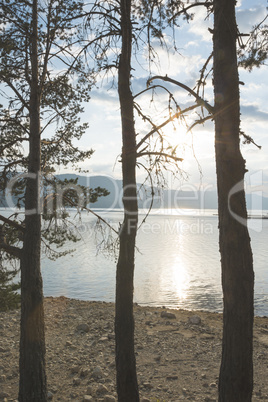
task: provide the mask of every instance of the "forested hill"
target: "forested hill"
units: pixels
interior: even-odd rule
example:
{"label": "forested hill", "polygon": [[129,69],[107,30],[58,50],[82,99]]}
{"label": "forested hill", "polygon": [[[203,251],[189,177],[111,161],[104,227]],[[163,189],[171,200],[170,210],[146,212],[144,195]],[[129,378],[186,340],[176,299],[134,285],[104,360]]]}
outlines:
{"label": "forested hill", "polygon": [[[217,209],[217,196],[216,191],[199,191],[198,189],[194,191],[168,190],[158,191],[155,187],[154,191],[155,193],[154,197],[153,208],[181,208],[204,209]],[[72,174],[62,174],[57,176],[60,180],[69,179],[75,179],[78,177],[78,184],[84,186],[91,188],[102,187],[107,189],[110,193],[107,197],[100,197],[96,203],[90,205],[90,207],[99,208],[123,208],[122,201],[122,180],[116,180],[108,176],[79,176]],[[247,205],[248,209],[268,209],[268,198],[257,195],[253,195],[247,194]],[[149,186],[142,186],[139,184],[140,189],[139,194],[139,208],[143,208],[147,209],[151,203],[151,192]],[[7,205],[2,195],[0,199],[1,207],[6,207]]]}

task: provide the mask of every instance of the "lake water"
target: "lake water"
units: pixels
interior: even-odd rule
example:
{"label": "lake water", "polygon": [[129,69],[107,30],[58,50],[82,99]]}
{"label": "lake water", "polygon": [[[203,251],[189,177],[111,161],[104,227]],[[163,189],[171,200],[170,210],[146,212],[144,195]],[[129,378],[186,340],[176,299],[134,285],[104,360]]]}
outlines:
{"label": "lake water", "polygon": [[[174,308],[211,310],[218,312],[222,310],[222,300],[220,258],[218,247],[218,221],[215,211],[207,211],[202,214],[198,214],[194,211],[185,211],[179,216],[170,211],[158,211],[152,213],[138,232],[135,275],[135,284],[134,301],[141,305],[164,306]],[[45,296],[58,296],[63,295],[67,297],[88,300],[115,301],[115,287],[116,257],[112,252],[101,253],[101,246],[102,236],[94,228],[96,219],[84,213],[82,222],[77,225],[84,239],[74,245],[65,245],[72,248],[76,247],[76,251],[55,261],[42,260],[42,268]],[[255,272],[255,315],[268,315],[268,271],[267,267],[268,257],[268,220],[256,219],[250,219],[250,223]],[[97,211],[116,228],[122,220],[122,211],[108,211]],[[96,245],[100,249],[98,255]],[[141,214],[140,219],[145,216]]]}

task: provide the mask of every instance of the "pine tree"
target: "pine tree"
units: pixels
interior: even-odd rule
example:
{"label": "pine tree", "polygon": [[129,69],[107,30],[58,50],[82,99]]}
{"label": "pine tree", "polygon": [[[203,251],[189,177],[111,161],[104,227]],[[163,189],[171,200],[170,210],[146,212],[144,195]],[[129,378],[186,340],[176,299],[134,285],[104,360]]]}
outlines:
{"label": "pine tree", "polygon": [[[50,176],[56,166],[75,166],[92,155],[93,150],[81,151],[73,144],[73,140],[79,140],[88,126],[79,122],[79,115],[83,110],[81,103],[88,100],[92,82],[91,73],[83,62],[79,49],[77,53],[74,48],[79,41],[79,29],[75,29],[71,19],[81,13],[83,3],[74,1],[53,1],[43,2],[35,0],[31,2],[21,0],[0,3],[0,34],[1,54],[0,80],[3,103],[0,108],[1,142],[0,156],[1,166],[0,184],[2,193],[8,188],[11,194],[15,192],[18,203],[23,203],[25,210],[7,218],[0,216],[5,226],[5,241],[1,241],[0,247],[4,256],[9,255],[19,258],[21,273],[21,320],[19,401],[47,401],[45,360],[44,318],[42,280],[40,266],[41,241],[47,238],[42,232],[41,219],[43,208],[41,194],[41,180],[50,183],[56,181]],[[57,227],[57,211],[52,210],[44,217],[50,220],[50,231],[48,249],[53,242],[58,243],[60,238],[68,238],[67,231],[53,232],[53,221]],[[100,194],[106,193],[101,189]],[[58,196],[53,192],[52,197]]]}

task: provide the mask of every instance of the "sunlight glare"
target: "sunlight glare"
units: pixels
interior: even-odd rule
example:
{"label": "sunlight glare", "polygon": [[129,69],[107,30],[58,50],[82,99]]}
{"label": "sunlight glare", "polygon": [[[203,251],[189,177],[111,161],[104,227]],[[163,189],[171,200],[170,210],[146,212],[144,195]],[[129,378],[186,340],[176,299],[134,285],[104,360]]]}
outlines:
{"label": "sunlight glare", "polygon": [[188,294],[187,290],[188,288],[188,281],[189,283],[187,271],[182,259],[179,257],[174,261],[174,265],[172,267],[172,282],[174,286],[174,290],[178,299],[186,299]]}
{"label": "sunlight glare", "polygon": [[165,128],[164,132],[166,139],[170,144],[173,148],[177,146],[177,156],[183,158],[185,162],[191,163],[196,157],[199,159],[210,157],[214,157],[214,135],[209,131],[205,130],[197,130],[193,132],[187,132],[187,128],[176,122],[177,123],[170,124]]}

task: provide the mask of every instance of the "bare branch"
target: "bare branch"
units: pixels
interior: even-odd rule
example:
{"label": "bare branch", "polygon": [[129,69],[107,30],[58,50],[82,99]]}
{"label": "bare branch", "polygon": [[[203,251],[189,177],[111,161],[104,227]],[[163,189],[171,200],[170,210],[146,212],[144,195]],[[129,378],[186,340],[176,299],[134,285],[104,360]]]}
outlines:
{"label": "bare branch", "polygon": [[154,89],[159,88],[163,89],[167,92],[168,92],[171,97],[173,97],[173,94],[165,87],[161,85],[155,85],[148,87],[140,92],[133,96],[133,100],[134,99],[139,96],[148,91]]}
{"label": "bare branch", "polygon": [[3,76],[0,78],[11,88],[23,105],[29,112],[30,109],[28,104],[17,89],[9,79]]}
{"label": "bare branch", "polygon": [[205,121],[213,119],[213,116],[210,115],[206,117],[198,120],[199,121],[195,121],[187,130],[187,132],[190,132],[193,128],[194,127],[199,124],[203,124]]}
{"label": "bare branch", "polygon": [[141,152],[136,154],[137,159],[138,157],[155,155],[162,157],[169,158],[177,162],[179,161],[183,161],[183,158],[179,158],[170,154],[162,152],[150,151],[146,152]]}
{"label": "bare branch", "polygon": [[259,149],[260,149],[262,148],[263,147],[255,143],[255,141],[251,138],[253,137],[251,137],[243,132],[243,131],[240,130],[240,135],[241,135],[245,138],[244,143],[248,144],[252,143],[254,145]]}
{"label": "bare branch", "polygon": [[155,76],[151,78],[150,78],[147,83],[149,85],[154,80],[159,79],[164,81],[169,82],[178,86],[184,89],[190,94],[195,97],[196,100],[200,106],[204,106],[210,114],[213,114],[214,113],[214,109],[208,102],[203,99],[194,91],[191,88],[184,84],[177,81],[166,76]]}
{"label": "bare branch", "polygon": [[199,79],[197,83],[197,93],[199,96],[199,92],[201,85],[206,81],[207,75],[205,79],[204,78],[205,72],[207,67],[213,56],[213,52],[212,52],[207,59],[202,68],[200,71],[201,74]]}
{"label": "bare branch", "polygon": [[[86,207],[82,207],[83,210],[85,210],[90,213],[97,217],[98,219],[104,223],[113,231],[118,235],[119,234],[108,222],[95,212],[91,209]],[[63,197],[71,206],[76,207],[78,206],[68,197],[64,196]]]}
{"label": "bare branch", "polygon": [[156,132],[157,132],[169,123],[178,118],[189,111],[190,111],[200,106],[198,103],[176,113],[172,116],[171,116],[161,124],[158,126],[153,125],[154,127],[149,133],[145,135],[137,145],[136,148],[137,149],[151,136]]}
{"label": "bare branch", "polygon": [[183,14],[187,13],[188,10],[194,7],[200,6],[204,6],[208,8],[211,6],[213,6],[213,2],[209,2],[205,1],[206,2],[197,2],[190,5],[182,9],[172,16],[168,21],[169,23],[175,19],[179,16]]}

